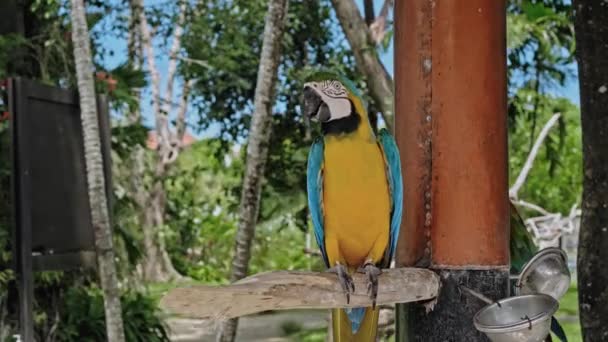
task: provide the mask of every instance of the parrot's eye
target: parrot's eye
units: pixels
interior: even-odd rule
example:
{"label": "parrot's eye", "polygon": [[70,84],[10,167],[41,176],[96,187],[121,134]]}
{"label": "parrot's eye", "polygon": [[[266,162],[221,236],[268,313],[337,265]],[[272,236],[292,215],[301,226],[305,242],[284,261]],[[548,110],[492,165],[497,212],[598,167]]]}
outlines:
{"label": "parrot's eye", "polygon": [[321,85],[322,90],[325,95],[332,97],[346,97],[347,95],[346,88],[338,81],[333,80],[329,81],[324,81]]}

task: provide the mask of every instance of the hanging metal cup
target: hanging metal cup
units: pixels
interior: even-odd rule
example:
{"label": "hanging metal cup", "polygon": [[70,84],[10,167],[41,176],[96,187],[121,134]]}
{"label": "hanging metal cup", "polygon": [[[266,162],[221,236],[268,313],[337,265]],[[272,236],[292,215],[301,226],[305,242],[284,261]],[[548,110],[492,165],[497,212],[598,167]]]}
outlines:
{"label": "hanging metal cup", "polygon": [[567,255],[562,249],[552,247],[543,249],[536,254],[533,258],[529,260],[523,268],[521,273],[517,277],[517,282],[515,288],[515,295],[538,294],[544,294],[549,295],[559,301],[566,293],[570,285],[571,276],[567,264]]}
{"label": "hanging metal cup", "polygon": [[491,303],[490,300],[477,293],[476,296],[489,303],[474,316],[474,323],[476,329],[486,334],[492,342],[543,342],[550,333],[551,319],[559,307],[558,301],[563,297],[569,288],[571,276],[567,264],[567,254],[559,248],[545,248],[532,257],[525,265],[519,275],[511,276],[516,280],[515,291],[516,296],[503,299],[497,302]]}
{"label": "hanging metal cup", "polygon": [[486,306],[477,313],[474,318],[474,324],[476,329],[486,334],[491,341],[496,342],[543,342],[550,332],[551,318],[558,308],[558,303],[556,299],[548,295],[542,294],[533,294],[507,298]]}

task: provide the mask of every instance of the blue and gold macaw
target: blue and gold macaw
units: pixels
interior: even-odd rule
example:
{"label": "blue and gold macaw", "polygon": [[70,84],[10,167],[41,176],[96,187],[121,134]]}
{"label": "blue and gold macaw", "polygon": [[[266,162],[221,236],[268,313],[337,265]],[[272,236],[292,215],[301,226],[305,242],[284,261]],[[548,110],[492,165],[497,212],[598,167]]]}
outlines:
{"label": "blue and gold macaw", "polygon": [[328,72],[317,72],[305,83],[304,92],[303,114],[320,124],[323,135],[315,140],[309,153],[307,175],[308,202],[312,218],[315,235],[326,266],[337,275],[348,302],[354,287],[351,275],[355,271],[366,274],[368,281],[367,291],[374,305],[368,308],[334,309],[332,315],[334,341],[375,341],[376,336],[379,310],[375,306],[380,268],[388,268],[395,252],[402,213],[403,190],[399,152],[394,139],[385,128],[375,135],[370,124],[364,101],[352,82],[341,76]]}

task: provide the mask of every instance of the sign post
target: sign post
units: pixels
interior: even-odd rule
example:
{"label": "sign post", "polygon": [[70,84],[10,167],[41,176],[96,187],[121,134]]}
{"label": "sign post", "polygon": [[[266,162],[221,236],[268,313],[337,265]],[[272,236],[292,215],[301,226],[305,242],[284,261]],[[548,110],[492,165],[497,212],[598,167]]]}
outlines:
{"label": "sign post", "polygon": [[[8,81],[8,101],[10,116],[12,180],[13,230],[14,265],[18,281],[21,337],[26,342],[34,341],[33,328],[33,305],[34,287],[33,272],[47,270],[66,270],[78,268],[96,268],[94,232],[91,221],[89,208],[83,138],[77,92],[39,84],[28,80],[16,78]],[[106,96],[98,96],[97,101],[108,198],[111,193],[110,172],[110,128]]]}

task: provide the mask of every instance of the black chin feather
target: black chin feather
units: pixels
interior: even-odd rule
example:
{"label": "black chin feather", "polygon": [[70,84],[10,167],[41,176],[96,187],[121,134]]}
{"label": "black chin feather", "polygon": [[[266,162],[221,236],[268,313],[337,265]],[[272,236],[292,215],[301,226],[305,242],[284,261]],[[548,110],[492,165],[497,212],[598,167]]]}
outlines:
{"label": "black chin feather", "polygon": [[346,117],[322,123],[321,128],[324,135],[338,135],[351,133],[357,130],[361,122],[361,117],[356,111],[353,103],[349,98],[351,113]]}

